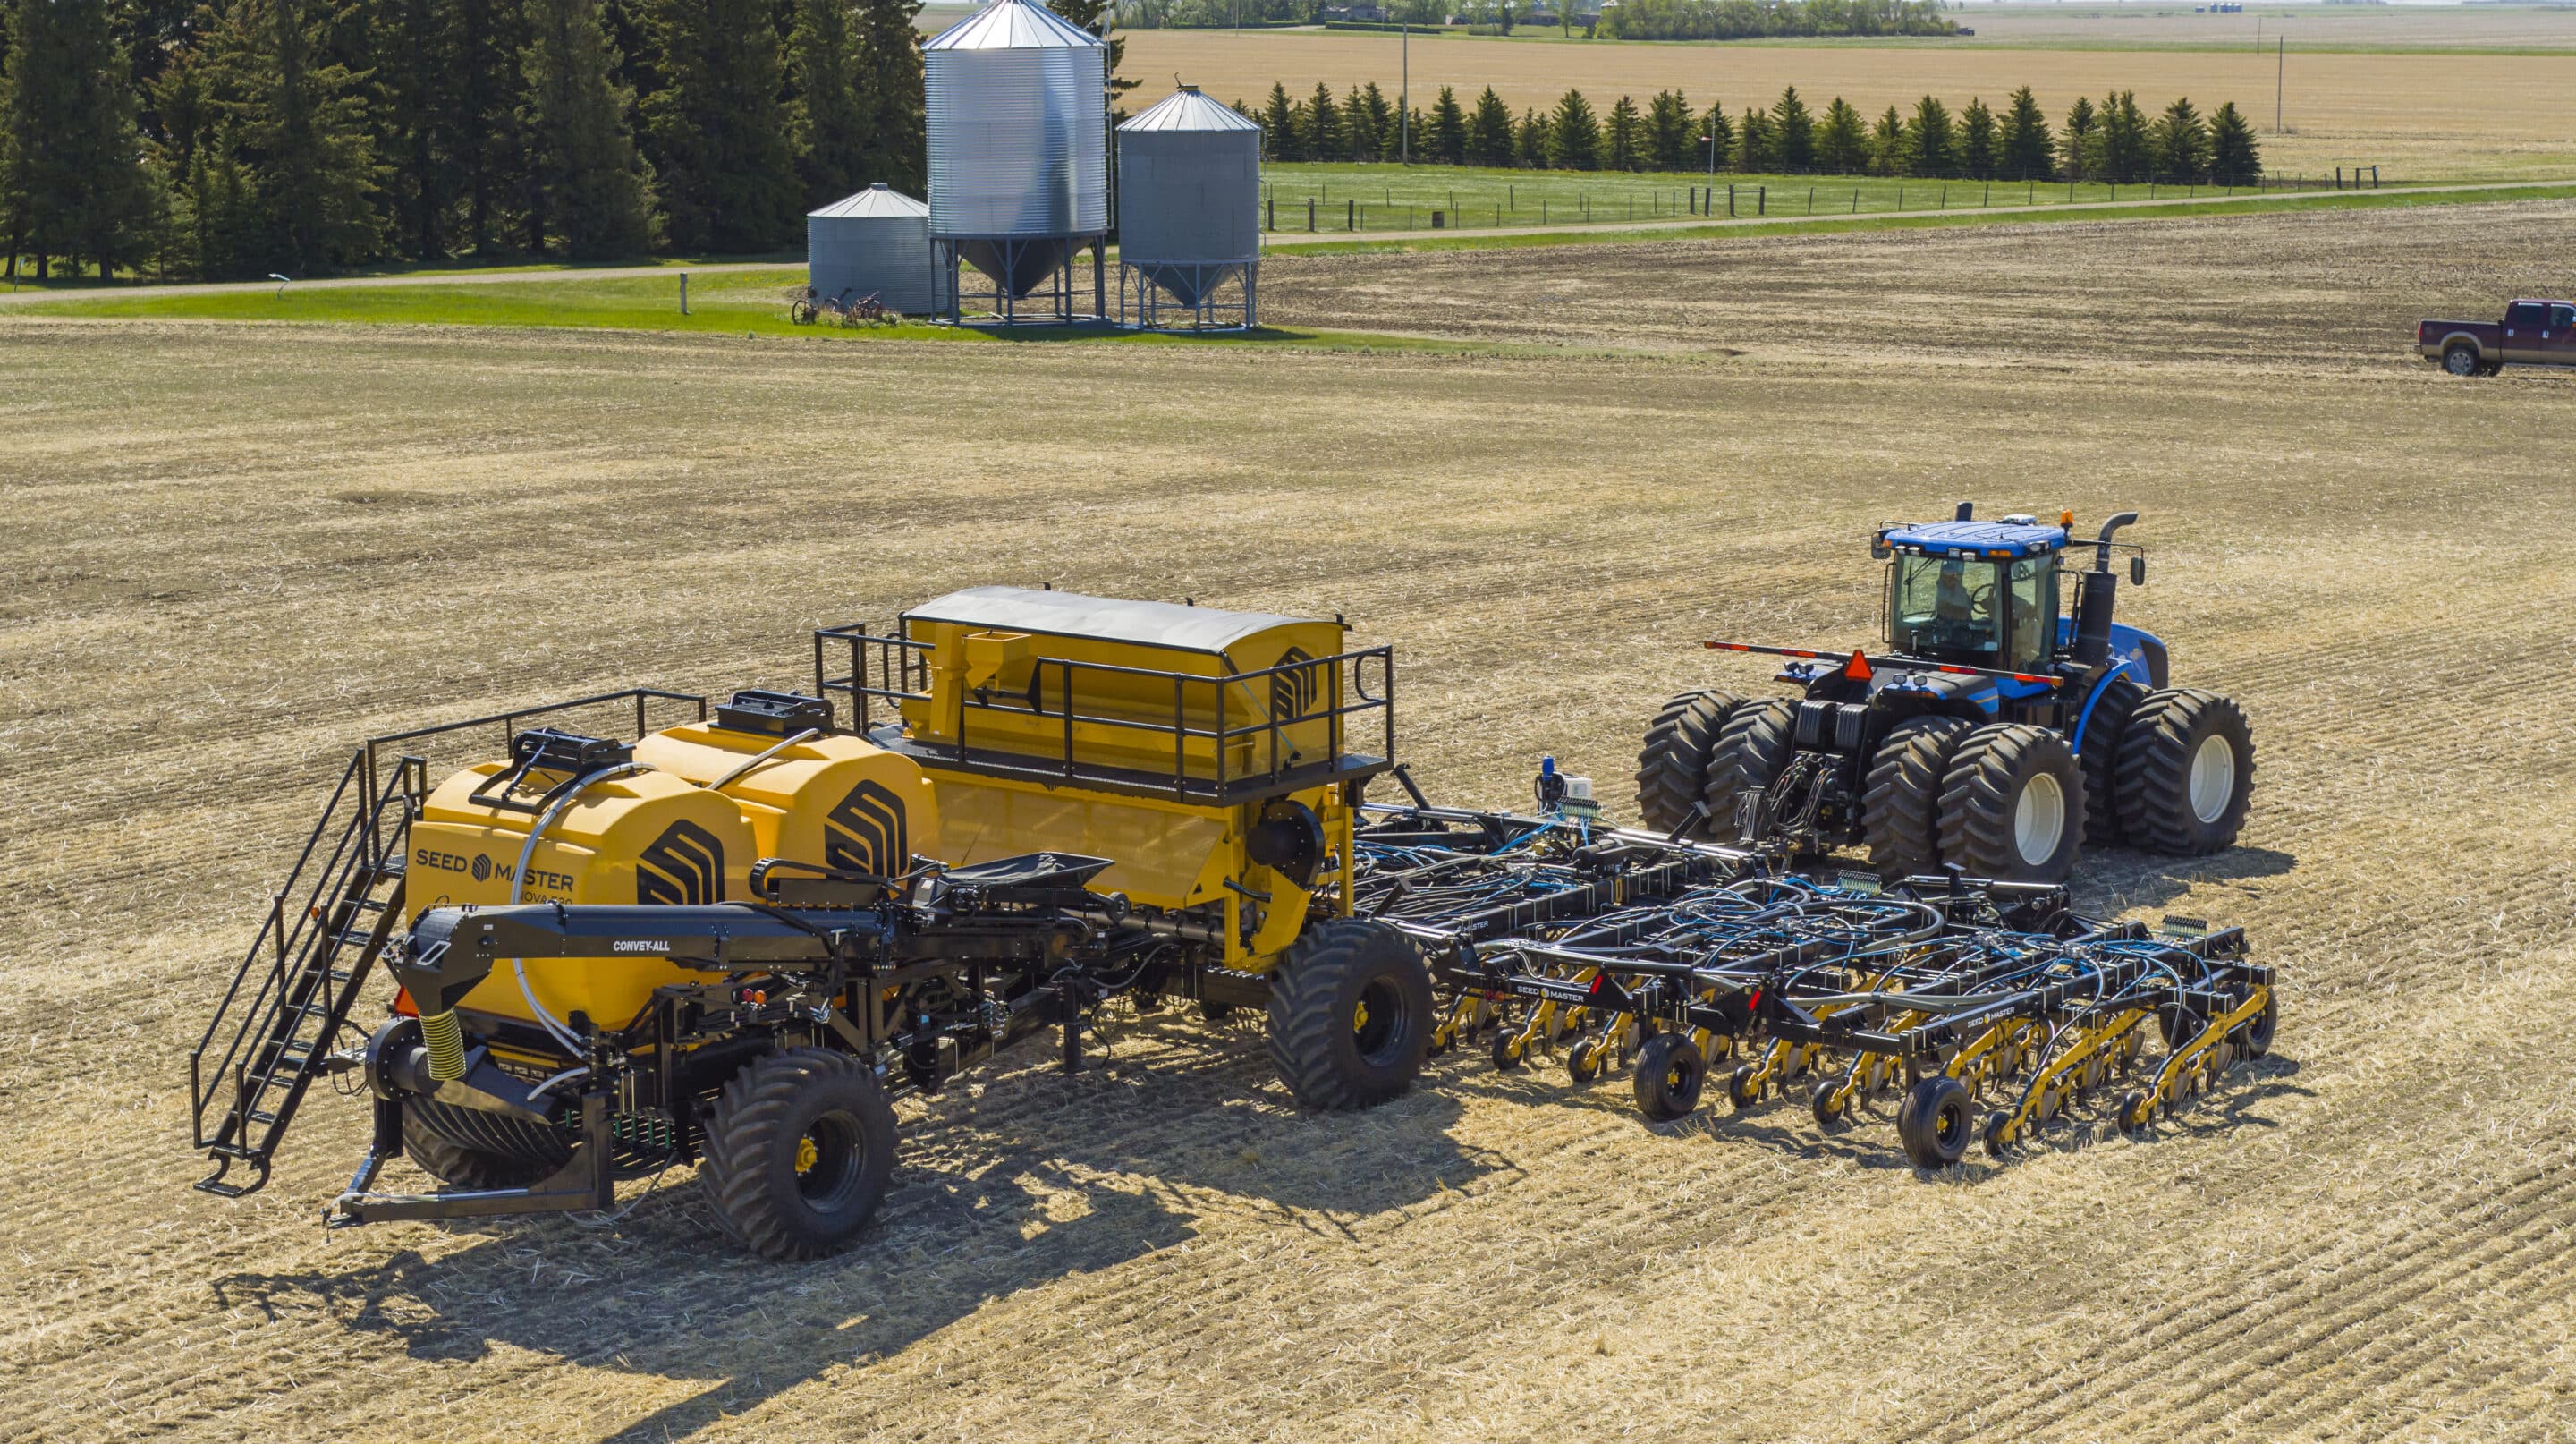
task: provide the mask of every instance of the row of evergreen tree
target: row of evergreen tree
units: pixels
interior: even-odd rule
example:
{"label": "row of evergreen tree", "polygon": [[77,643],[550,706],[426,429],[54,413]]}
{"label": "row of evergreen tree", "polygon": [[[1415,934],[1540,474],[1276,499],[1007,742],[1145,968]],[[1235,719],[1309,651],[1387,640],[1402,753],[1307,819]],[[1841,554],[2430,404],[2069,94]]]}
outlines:
{"label": "row of evergreen tree", "polygon": [[[212,276],[294,274],[381,260],[431,261],[464,252],[616,257],[652,250],[755,252],[794,244],[806,209],[879,179],[918,192],[924,167],[918,0],[64,0],[0,0],[0,243],[16,267]],[[1102,0],[1059,0],[1069,19],[1096,24]]]}
{"label": "row of evergreen tree", "polygon": [[2177,99],[2151,119],[2128,91],[2076,101],[2060,126],[2052,127],[2028,87],[2017,90],[1999,112],[1976,98],[1955,113],[1939,98],[1926,94],[1908,113],[1893,104],[1873,122],[1838,96],[1817,116],[1792,85],[1768,108],[1748,108],[1732,118],[1722,104],[1699,111],[1677,90],[1660,91],[1642,108],[1623,95],[1603,117],[1579,90],[1569,89],[1551,110],[1524,109],[1518,116],[1487,86],[1471,107],[1445,86],[1429,109],[1413,112],[1408,143],[1397,104],[1372,80],[1338,98],[1321,82],[1310,96],[1295,100],[1277,83],[1259,112],[1236,106],[1263,126],[1272,160],[1388,161],[1407,151],[1414,160],[1463,165],[1623,171],[1727,170],[1738,173],[1814,173],[1992,180],[2082,179],[2124,184],[2151,181],[2249,183],[2261,176],[2260,148],[2251,126],[2231,101],[2205,117],[2188,98]]}

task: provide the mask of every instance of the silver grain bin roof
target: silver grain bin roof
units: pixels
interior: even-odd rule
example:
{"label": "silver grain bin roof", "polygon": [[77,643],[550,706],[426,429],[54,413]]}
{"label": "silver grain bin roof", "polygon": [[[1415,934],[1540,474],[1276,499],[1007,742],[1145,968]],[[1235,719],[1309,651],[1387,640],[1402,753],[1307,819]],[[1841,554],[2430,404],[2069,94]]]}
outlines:
{"label": "silver grain bin roof", "polygon": [[1260,250],[1260,130],[1254,123],[1193,88],[1184,88],[1119,127],[1120,257],[1182,303],[1195,307],[1205,290],[1229,274],[1228,266],[1256,261]]}
{"label": "silver grain bin roof", "polygon": [[924,44],[931,234],[940,237],[1026,237],[1094,235],[1107,230],[1106,47],[1102,41],[1029,0],[1000,0]]}
{"label": "silver grain bin roof", "polygon": [[819,298],[859,301],[873,295],[883,305],[905,313],[926,314],[935,309],[932,252],[928,231],[929,207],[880,183],[809,213],[809,280]]}

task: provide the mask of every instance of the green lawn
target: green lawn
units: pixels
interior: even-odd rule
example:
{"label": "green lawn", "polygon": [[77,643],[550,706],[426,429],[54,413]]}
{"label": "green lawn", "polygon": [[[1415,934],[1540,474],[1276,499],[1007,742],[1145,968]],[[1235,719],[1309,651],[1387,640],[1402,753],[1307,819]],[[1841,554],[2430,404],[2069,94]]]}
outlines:
{"label": "green lawn", "polygon": [[[1281,233],[1428,229],[1439,211],[1445,227],[1467,229],[1570,224],[1595,226],[1692,216],[1694,188],[1716,190],[1708,215],[1725,216],[1842,216],[1909,211],[2239,195],[2246,187],[1993,182],[1736,174],[1564,172],[1426,166],[1286,163],[1264,166],[1264,225]],[[2383,173],[2383,186],[2401,182]]]}

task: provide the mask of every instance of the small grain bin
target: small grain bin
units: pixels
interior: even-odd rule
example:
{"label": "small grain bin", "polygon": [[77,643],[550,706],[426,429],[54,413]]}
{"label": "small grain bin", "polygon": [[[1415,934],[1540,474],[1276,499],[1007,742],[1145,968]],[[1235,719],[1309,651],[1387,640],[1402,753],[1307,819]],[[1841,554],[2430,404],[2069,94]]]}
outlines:
{"label": "small grain bin", "polygon": [[881,183],[809,213],[809,281],[819,301],[859,302],[873,295],[886,308],[909,314],[928,314],[935,306],[928,206]]}
{"label": "small grain bin", "polygon": [[1256,324],[1255,294],[1260,247],[1260,129],[1253,122],[1188,85],[1118,128],[1121,314],[1131,324],[1158,326],[1165,298],[1187,310],[1191,326]]}

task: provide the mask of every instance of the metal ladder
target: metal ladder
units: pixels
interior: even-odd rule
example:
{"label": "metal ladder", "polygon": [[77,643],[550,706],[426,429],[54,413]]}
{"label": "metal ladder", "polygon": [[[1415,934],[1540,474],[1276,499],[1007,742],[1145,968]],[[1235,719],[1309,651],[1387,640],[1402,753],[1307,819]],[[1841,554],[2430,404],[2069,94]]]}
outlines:
{"label": "metal ladder", "polygon": [[[381,780],[370,749],[361,749],[346,768],[197,1048],[190,1055],[193,1145],[211,1158],[215,1170],[195,1187],[230,1198],[254,1192],[268,1181],[272,1155],[314,1079],[331,1069],[333,1051],[371,968],[401,922],[407,837],[426,795],[422,759],[406,756]],[[227,1175],[237,1162],[256,1171],[248,1181],[229,1181]]]}

